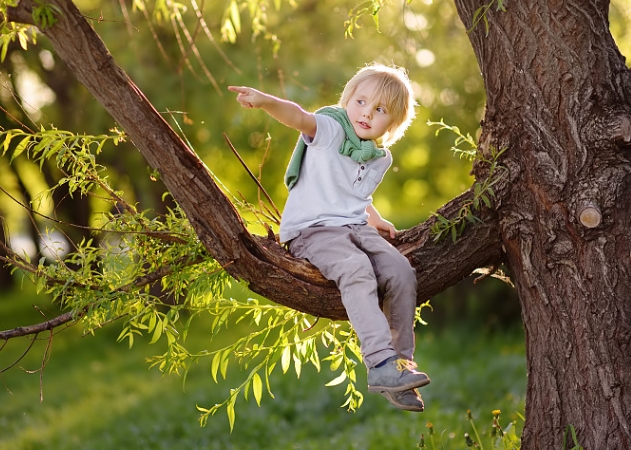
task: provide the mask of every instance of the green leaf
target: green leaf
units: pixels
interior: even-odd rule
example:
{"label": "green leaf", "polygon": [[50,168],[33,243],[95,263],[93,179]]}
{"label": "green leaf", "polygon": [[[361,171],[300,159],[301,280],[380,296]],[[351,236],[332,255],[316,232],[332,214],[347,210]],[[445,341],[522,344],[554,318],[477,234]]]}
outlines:
{"label": "green leaf", "polygon": [[310,361],[316,369],[319,373],[321,369],[321,367],[319,355],[317,351],[314,351],[310,356]]}
{"label": "green leaf", "polygon": [[3,145],[3,151],[2,155],[4,156],[8,150],[9,147],[12,139],[13,137],[13,133],[12,135],[11,131],[8,131],[5,136],[5,139]]}
{"label": "green leaf", "polygon": [[230,349],[226,349],[223,353],[220,366],[220,371],[224,379],[228,378],[227,377],[227,372],[229,361]]}
{"label": "green leaf", "polygon": [[286,373],[289,367],[290,363],[291,354],[291,350],[289,346],[286,346],[283,351],[282,357],[281,359],[281,363],[282,373]]}
{"label": "green leaf", "polygon": [[157,314],[150,314],[149,317],[148,331],[154,330],[157,320]]}
{"label": "green leaf", "polygon": [[152,338],[149,344],[153,344],[159,340],[159,339],[162,334],[164,328],[164,324],[161,320],[157,320],[154,330]]}
{"label": "green leaf", "polygon": [[324,386],[330,387],[328,386],[335,386],[340,384],[346,380],[347,376],[346,372],[344,371],[342,371],[342,372],[339,376],[332,380]]}
{"label": "green leaf", "polygon": [[234,27],[235,32],[238,34],[241,30],[241,26],[240,15],[238,7],[237,2],[233,0],[230,5],[230,19]]}
{"label": "green leaf", "polygon": [[268,394],[271,398],[275,398],[271,390],[271,386],[269,378],[269,374],[271,373],[271,370],[266,370],[265,373],[266,387]]}
{"label": "green leaf", "polygon": [[445,225],[450,225],[450,223],[446,218],[441,215],[437,213],[435,215],[439,221]]}
{"label": "green leaf", "polygon": [[2,49],[0,55],[0,62],[4,62],[8,49],[10,41],[10,40],[5,38],[3,39],[2,40]]}
{"label": "green leaf", "polygon": [[252,380],[253,390],[253,391],[256,401],[258,405],[259,407],[261,403],[262,391],[262,382],[261,378],[258,373],[254,373]]}
{"label": "green leaf", "polygon": [[28,145],[31,140],[31,136],[25,136],[19,143],[16,147],[10,160],[11,162],[16,158],[28,148]]}
{"label": "green leaf", "polygon": [[338,355],[334,355],[332,360],[331,367],[331,371],[336,371],[341,365],[343,361],[343,358],[341,354],[336,354]]}
{"label": "green leaf", "polygon": [[221,360],[221,352],[217,352],[214,356],[211,365],[211,373],[213,378],[216,384],[218,382],[217,377],[218,372]]}
{"label": "green leaf", "polygon": [[298,355],[294,354],[293,358],[294,362],[294,367],[296,372],[297,378],[300,378],[301,372],[302,362],[299,357]]}
{"label": "green leaf", "polygon": [[223,39],[227,41],[227,42],[234,43],[236,42],[236,36],[237,36],[232,23],[229,19],[225,19],[221,29],[221,31]]}
{"label": "green leaf", "polygon": [[481,6],[475,11],[472,19],[473,25],[471,29],[473,29],[481,19],[481,17],[485,12],[485,6]]}
{"label": "green leaf", "polygon": [[236,395],[233,396],[234,400],[231,398],[226,407],[228,419],[229,420],[230,430],[232,433],[234,426],[236,414],[235,411],[235,405]]}

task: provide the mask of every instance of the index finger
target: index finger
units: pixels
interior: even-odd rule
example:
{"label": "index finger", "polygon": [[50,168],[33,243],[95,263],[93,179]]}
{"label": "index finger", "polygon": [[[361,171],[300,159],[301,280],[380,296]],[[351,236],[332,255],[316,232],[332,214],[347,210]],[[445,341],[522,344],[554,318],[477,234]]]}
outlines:
{"label": "index finger", "polygon": [[228,86],[228,90],[239,93],[245,93],[247,92],[247,88],[239,86]]}

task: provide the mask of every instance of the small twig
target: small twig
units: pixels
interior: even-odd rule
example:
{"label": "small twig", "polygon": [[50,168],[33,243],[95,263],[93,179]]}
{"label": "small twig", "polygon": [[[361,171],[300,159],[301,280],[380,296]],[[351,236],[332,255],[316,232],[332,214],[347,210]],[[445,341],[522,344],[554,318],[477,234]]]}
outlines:
{"label": "small twig", "polygon": [[260,200],[261,213],[269,220],[273,222],[278,225],[280,225],[280,219]]}
{"label": "small twig", "polygon": [[224,138],[233,152],[249,175],[257,185],[264,195],[277,214],[279,218],[281,215],[270,196],[260,182],[247,166],[229,139],[226,133],[223,133]]}
{"label": "small twig", "polygon": [[[267,144],[259,165],[259,170],[258,179],[260,183],[263,176],[263,167],[269,151],[271,146],[271,139],[267,139]],[[262,206],[263,204],[260,197],[261,190],[258,191],[259,202]],[[271,214],[276,217],[279,217],[278,211],[276,211],[276,214]],[[278,224],[280,224],[280,218],[274,221]],[[274,206],[273,204],[272,202],[272,206]]]}
{"label": "small twig", "polygon": [[500,269],[498,263],[490,268],[480,268],[476,269],[473,273],[480,274],[480,276],[474,279],[474,285],[484,280],[489,277],[493,277],[498,279],[504,282],[510,286],[514,287],[512,280]]}
{"label": "small twig", "polygon": [[[13,363],[8,366],[4,368],[0,369],[0,374],[7,371],[18,364],[26,355],[30,351],[37,339],[37,333],[36,333],[27,349],[26,349],[20,357],[16,359]],[[7,343],[9,338],[5,338],[5,341],[3,345],[0,349],[1,351]]]}
{"label": "small twig", "polygon": [[[260,223],[264,225],[265,223],[261,218],[259,215],[261,212],[256,210],[252,205],[251,207],[247,209],[250,209]],[[240,191],[236,191],[246,205],[250,205],[244,196]]]}
{"label": "small twig", "polygon": [[309,327],[302,330],[303,332],[307,332],[313,329],[318,323],[320,319],[320,317],[315,317],[315,320],[313,324]]}
{"label": "small twig", "polygon": [[491,276],[498,270],[499,266],[497,264],[489,268],[480,268],[473,272],[481,274],[473,280],[474,284],[478,284],[478,283],[483,281],[487,278]]}
{"label": "small twig", "polygon": [[[47,341],[46,347],[44,351],[44,354],[42,358],[42,362],[39,371],[40,395],[40,402],[43,402],[44,398],[43,397],[43,378],[44,370],[49,360],[52,347],[52,343],[54,335],[54,331],[51,327],[50,331],[50,335]],[[40,313],[45,317],[42,311],[38,308],[37,308]]]}

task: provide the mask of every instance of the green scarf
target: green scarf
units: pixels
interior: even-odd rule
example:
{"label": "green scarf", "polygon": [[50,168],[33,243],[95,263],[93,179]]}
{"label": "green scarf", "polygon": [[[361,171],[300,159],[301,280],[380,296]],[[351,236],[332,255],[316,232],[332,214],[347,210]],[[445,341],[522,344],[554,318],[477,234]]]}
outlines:
{"label": "green scarf", "polygon": [[[339,151],[343,155],[348,156],[355,161],[359,163],[363,163],[379,157],[387,155],[384,149],[379,147],[373,140],[362,140],[356,134],[344,108],[337,106],[325,106],[314,113],[326,115],[333,118],[339,122],[346,134],[346,138]],[[307,146],[301,136],[300,136],[292,154],[285,176],[285,183],[289,190],[294,186],[298,179],[302,162]]]}

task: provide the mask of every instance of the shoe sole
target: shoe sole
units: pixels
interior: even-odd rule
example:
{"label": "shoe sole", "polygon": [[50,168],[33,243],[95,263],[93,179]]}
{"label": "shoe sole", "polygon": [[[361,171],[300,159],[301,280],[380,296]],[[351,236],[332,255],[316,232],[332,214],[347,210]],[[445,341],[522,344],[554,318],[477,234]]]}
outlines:
{"label": "shoe sole", "polygon": [[427,385],[431,382],[428,376],[424,380],[420,380],[416,382],[405,384],[407,385],[401,385],[392,387],[388,386],[368,386],[368,391],[371,392],[383,393],[384,392],[400,392],[413,389],[422,387]]}
{"label": "shoe sole", "polygon": [[390,392],[385,391],[380,393],[393,405],[399,409],[408,411],[417,412],[423,412],[424,410],[424,404],[423,407],[416,407],[409,405],[405,405],[395,401]]}

